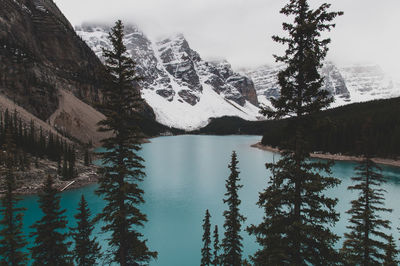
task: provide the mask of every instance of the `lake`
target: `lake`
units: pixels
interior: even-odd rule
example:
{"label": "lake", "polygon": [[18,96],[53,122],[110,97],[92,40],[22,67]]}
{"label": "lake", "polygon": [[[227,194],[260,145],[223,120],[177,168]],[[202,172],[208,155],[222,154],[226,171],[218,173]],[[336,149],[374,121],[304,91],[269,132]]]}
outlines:
{"label": "lake", "polygon": [[[253,223],[259,223],[263,213],[256,205],[258,198],[258,193],[266,187],[269,174],[265,168],[265,163],[278,159],[278,155],[250,147],[250,145],[260,141],[261,137],[257,136],[203,136],[183,135],[185,136],[161,137],[152,139],[150,143],[144,144],[141,154],[146,161],[146,178],[142,185],[145,192],[146,204],[142,206],[142,210],[148,217],[149,221],[142,230],[148,241],[150,249],[159,252],[158,260],[152,261],[149,265],[160,266],[188,266],[200,264],[200,253],[202,245],[202,222],[206,209],[210,210],[212,229],[216,223],[219,227],[220,240],[223,236],[223,212],[226,208],[222,201],[225,191],[225,180],[229,174],[228,165],[230,161],[231,152],[235,150],[238,156],[242,188],[239,193],[242,201],[240,207],[241,213],[248,218],[243,228]],[[350,201],[358,195],[347,190],[348,186],[352,183],[350,179],[354,172],[354,162],[337,162],[333,168],[334,175],[342,180],[342,184],[338,187],[326,192],[339,198],[337,209],[341,214],[341,219],[334,228],[335,232],[341,235],[346,231],[346,221],[348,217],[344,212],[350,207]],[[62,207],[66,209],[70,227],[75,226],[73,216],[76,212],[77,205],[81,195],[84,194],[93,213],[99,213],[104,205],[103,201],[93,193],[97,185],[91,185],[86,187],[62,193]],[[383,173],[389,181],[384,187],[387,191],[386,198],[387,207],[394,209],[393,213],[384,215],[392,221],[393,228],[397,228],[400,215],[400,169],[392,167],[383,166]],[[30,232],[29,226],[41,217],[41,213],[37,203],[37,196],[25,196],[21,205],[27,208],[24,219],[25,232]],[[243,232],[244,253],[245,257],[255,252],[257,248],[254,238]],[[105,247],[105,235],[99,237],[103,247]],[[399,238],[397,230],[393,230],[395,239]]]}

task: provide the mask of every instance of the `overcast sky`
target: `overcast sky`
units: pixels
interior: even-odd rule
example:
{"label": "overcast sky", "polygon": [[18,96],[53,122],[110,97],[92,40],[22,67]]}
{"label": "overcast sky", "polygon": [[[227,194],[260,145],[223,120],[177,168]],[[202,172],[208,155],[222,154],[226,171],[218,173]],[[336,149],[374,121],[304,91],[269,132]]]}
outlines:
{"label": "overcast sky", "polygon": [[[219,58],[225,58],[236,68],[254,66],[273,62],[272,53],[282,53],[283,48],[272,41],[271,36],[282,33],[281,23],[288,19],[278,12],[287,1],[279,0],[54,0],[73,25],[79,25],[83,22],[112,22],[118,19],[136,24],[152,39],[176,33],[183,33],[189,42],[190,46],[206,59]],[[312,7],[327,1],[332,3],[332,10],[339,10],[344,11],[345,15],[336,19],[337,26],[329,35],[332,39],[328,58],[340,64],[361,63],[378,63],[393,76],[400,77],[400,69],[398,65],[400,60],[400,35],[399,22],[400,0],[310,0]]]}

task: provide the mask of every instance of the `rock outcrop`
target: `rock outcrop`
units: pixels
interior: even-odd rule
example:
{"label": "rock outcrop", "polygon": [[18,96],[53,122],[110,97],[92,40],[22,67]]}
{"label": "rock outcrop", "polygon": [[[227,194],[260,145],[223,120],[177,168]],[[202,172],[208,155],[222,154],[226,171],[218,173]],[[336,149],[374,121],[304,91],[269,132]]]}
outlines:
{"label": "rock outcrop", "polygon": [[0,91],[9,98],[14,100],[20,105],[43,120],[47,120],[58,107],[58,89],[65,89],[70,91],[87,103],[94,103],[99,101],[100,97],[99,90],[102,85],[101,79],[103,67],[100,61],[86,44],[75,32],[73,28],[52,0],[0,0]]}
{"label": "rock outcrop", "polygon": [[[94,126],[101,117],[100,113],[93,108],[102,100],[101,92],[105,83],[103,79],[106,75],[102,62],[80,37],[52,0],[0,0],[0,94],[6,97],[15,103],[43,121],[51,122],[52,126],[59,130],[61,129],[83,142],[92,141],[98,143],[99,137]],[[151,107],[144,102],[140,111],[147,119],[154,120],[155,116]],[[79,106],[65,108],[65,96],[67,92],[71,93],[69,99],[75,99]],[[85,114],[90,114],[80,117],[76,115],[77,108]],[[63,108],[63,119],[61,119],[60,108]],[[58,118],[54,119],[56,110]],[[139,49],[140,53],[145,52]],[[88,136],[89,132],[93,137]]]}
{"label": "rock outcrop", "polygon": [[[203,60],[199,54],[190,47],[188,42],[182,34],[152,42],[136,26],[126,25],[125,30],[125,36],[124,41],[130,55],[137,64],[137,72],[141,79],[140,87],[143,97],[155,111],[157,120],[164,124],[186,129],[198,127],[207,123],[209,118],[227,115],[237,115],[246,119],[258,119],[258,100],[253,82],[247,77],[233,71],[231,66],[227,61],[211,62]],[[76,28],[78,34],[82,37],[98,56],[102,59],[101,47],[110,46],[107,36],[110,27],[97,24],[85,24]],[[197,117],[192,117],[192,123],[187,121],[184,114],[180,116],[182,121],[173,121],[180,115],[176,112],[195,113],[203,113]],[[217,101],[222,106],[214,106]],[[209,100],[211,97],[218,98]]]}
{"label": "rock outcrop", "polygon": [[[388,98],[400,96],[400,83],[395,81],[383,72],[379,66],[375,65],[352,65],[344,67],[339,67],[330,61],[325,62],[320,72],[324,79],[324,85],[322,89],[328,90],[335,100],[332,106],[338,106],[350,103],[378,99]],[[277,78],[277,74],[283,67],[280,65],[266,65],[242,72],[254,81],[259,101],[267,106],[270,105],[269,98],[278,98],[280,95],[280,89]]]}

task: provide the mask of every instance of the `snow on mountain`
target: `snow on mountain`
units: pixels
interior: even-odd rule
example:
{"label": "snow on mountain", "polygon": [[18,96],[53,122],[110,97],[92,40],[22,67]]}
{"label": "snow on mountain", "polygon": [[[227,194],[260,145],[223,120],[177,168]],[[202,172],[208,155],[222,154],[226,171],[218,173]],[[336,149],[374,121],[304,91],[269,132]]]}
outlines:
{"label": "snow on mountain", "polygon": [[400,96],[400,82],[396,81],[389,76],[377,65],[350,65],[352,66],[341,67],[340,70],[348,88],[349,92],[351,96],[352,102],[356,102],[365,101],[376,99],[390,98]]}
{"label": "snow on mountain", "polygon": [[[325,62],[321,72],[325,79],[323,88],[329,91],[335,100],[330,107],[336,107],[351,103],[367,101],[375,99],[382,99],[400,96],[400,82],[395,81],[385,74],[379,66],[375,65],[354,65],[343,67],[339,67],[331,62]],[[280,70],[284,68],[282,65],[266,65],[252,69],[243,70],[242,72],[253,80],[257,93],[259,103],[271,107],[270,98],[278,98],[280,94],[280,88],[278,84],[277,75]]]}
{"label": "snow on mountain", "polygon": [[[168,126],[189,130],[198,128],[206,125],[210,118],[228,115],[240,117],[249,120],[263,119],[259,113],[259,105],[271,106],[270,99],[279,97],[280,91],[277,79],[277,73],[284,67],[280,65],[265,65],[257,68],[244,70],[239,73],[233,71],[231,65],[226,61],[216,61],[210,62],[203,60],[197,52],[191,49],[185,37],[180,34],[162,40],[154,41],[149,40],[137,27],[127,25],[125,29],[124,42],[130,55],[137,64],[138,75],[142,77],[141,92],[144,99],[153,108],[157,121]],[[330,107],[334,107],[356,102],[400,96],[400,83],[393,80],[389,77],[376,65],[356,65],[340,67],[331,62],[326,62],[320,72],[325,77],[324,86],[334,97],[335,101]],[[111,47],[107,37],[110,27],[101,25],[87,25],[76,27],[77,32],[92,49],[101,60],[102,58],[102,47]]]}
{"label": "snow on mountain", "polygon": [[[151,41],[137,28],[133,26],[126,26],[124,39],[128,52],[137,64],[138,75],[142,77],[141,92],[143,97],[155,112],[157,121],[165,125],[188,130],[195,129],[206,125],[210,118],[228,115],[241,117],[247,120],[254,120],[261,119],[259,112],[257,95],[252,80],[245,76],[234,72],[227,61],[217,62],[209,62],[202,60],[199,54],[191,49],[186,39],[181,34],[155,42]],[[100,25],[85,25],[76,27],[76,31],[82,38],[103,61],[101,47],[111,47],[110,43],[107,38],[109,27]]]}

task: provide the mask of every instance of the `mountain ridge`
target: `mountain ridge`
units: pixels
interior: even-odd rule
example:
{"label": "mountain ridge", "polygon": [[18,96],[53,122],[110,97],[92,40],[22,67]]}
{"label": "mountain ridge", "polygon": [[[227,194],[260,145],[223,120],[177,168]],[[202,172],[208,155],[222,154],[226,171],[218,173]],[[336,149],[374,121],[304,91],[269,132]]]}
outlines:
{"label": "mountain ridge", "polygon": [[[338,66],[330,61],[326,61],[320,71],[321,75],[325,78],[323,88],[329,91],[336,101],[330,107],[336,107],[348,104],[368,101],[376,99],[385,99],[400,96],[400,82],[397,82],[388,75],[376,64],[356,64],[344,66]],[[270,98],[277,98],[280,94],[280,89],[277,78],[277,74],[284,67],[281,65],[264,65],[250,69],[242,69],[241,73],[250,77],[254,81],[259,101],[259,102],[271,107]]]}
{"label": "mountain ridge", "polygon": [[[260,104],[271,107],[270,98],[277,98],[280,94],[280,90],[277,80],[277,73],[282,69],[282,65],[264,65],[259,67],[234,71],[227,60],[203,60],[200,54],[192,49],[183,34],[178,34],[158,40],[150,40],[136,25],[125,25],[125,37],[124,41],[132,58],[136,62],[139,76],[144,77],[144,81],[141,85],[142,96],[153,109],[156,116],[156,120],[162,124],[186,130],[194,130],[207,125],[214,118],[229,116],[236,116],[250,121],[263,120],[259,113]],[[327,60],[321,70],[321,75],[325,77],[324,88],[329,91],[336,101],[330,107],[335,107],[357,102],[400,96],[400,84],[390,80],[384,72],[376,65],[368,65],[341,67]],[[109,46],[106,37],[110,26],[87,23],[76,27],[77,34],[82,37],[101,59],[101,47]]]}
{"label": "mountain ridge", "polygon": [[[127,47],[128,52],[137,64],[138,75],[142,77],[141,90],[142,96],[153,109],[156,115],[157,121],[165,125],[188,130],[202,127],[206,125],[211,117],[218,117],[231,114],[250,120],[259,120],[258,101],[253,82],[245,76],[233,71],[231,66],[225,62],[205,62],[196,51],[192,50],[189,44],[182,34],[156,41],[151,41],[136,26],[126,25],[124,41]],[[81,36],[102,60],[101,47],[111,47],[106,37],[110,26],[85,24],[76,28],[77,33]]]}

